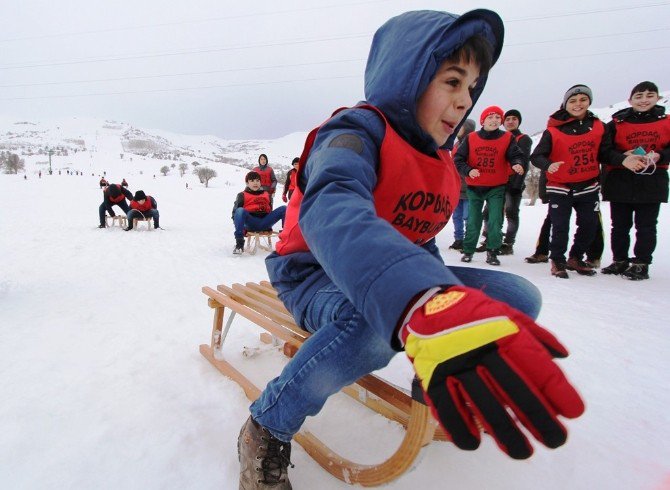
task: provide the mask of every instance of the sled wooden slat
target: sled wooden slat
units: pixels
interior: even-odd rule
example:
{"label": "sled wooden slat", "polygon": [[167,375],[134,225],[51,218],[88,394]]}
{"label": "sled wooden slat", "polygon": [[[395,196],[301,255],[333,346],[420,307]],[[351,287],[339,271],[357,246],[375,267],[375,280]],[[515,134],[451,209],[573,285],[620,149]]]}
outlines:
{"label": "sled wooden slat", "polygon": [[[407,430],[397,451],[383,462],[375,465],[361,465],[340,456],[309,432],[302,432],[296,435],[295,439],[315,461],[331,474],[346,483],[367,486],[377,486],[388,482],[398,477],[412,466],[422,447],[434,440],[447,440],[446,434],[439,428],[425,405],[412,399],[408,393],[374,375],[367,375],[341,391],[380,414],[403,425]],[[283,350],[288,357],[293,357],[310,334],[299,327],[279,299],[276,292],[267,280],[259,283],[234,284],[230,286],[219,285],[214,289],[206,286],[201,289],[208,297],[208,305],[215,311],[210,345],[204,344],[200,346],[200,353],[223,374],[240,385],[249,399],[254,401],[262,391],[222,356],[222,345],[231,323],[230,315],[224,332],[223,327],[224,313],[226,308],[263,328],[270,334],[265,341],[272,338],[285,342]]]}

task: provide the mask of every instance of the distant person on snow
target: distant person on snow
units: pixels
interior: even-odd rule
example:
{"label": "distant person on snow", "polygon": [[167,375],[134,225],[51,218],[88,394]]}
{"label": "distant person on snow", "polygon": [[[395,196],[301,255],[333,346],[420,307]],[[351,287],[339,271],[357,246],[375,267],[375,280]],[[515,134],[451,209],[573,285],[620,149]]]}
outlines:
{"label": "distant person on snow", "polygon": [[256,171],[251,171],[245,176],[246,188],[238,194],[232,212],[232,218],[234,222],[235,230],[234,235],[237,242],[232,254],[239,254],[243,253],[244,247],[244,238],[245,230],[252,231],[262,231],[271,230],[274,224],[281,220],[283,225],[286,210],[286,206],[281,206],[272,211],[269,193],[262,188],[261,183],[261,177]]}
{"label": "distant person on snow", "polygon": [[282,199],[284,203],[288,202],[295,189],[296,184],[295,180],[299,163],[299,157],[295,157],[292,162],[292,168],[287,173],[283,191]]}
{"label": "distant person on snow", "polygon": [[99,182],[100,188],[104,188],[108,186],[109,184],[107,180],[103,177],[102,177]]}
{"label": "distant person on snow", "polygon": [[272,208],[274,194],[277,186],[277,180],[273,169],[268,165],[268,159],[266,154],[260,154],[258,158],[258,165],[251,170],[260,174],[261,184],[261,189],[267,192],[270,198],[270,204]]}
{"label": "distant person on snow", "polygon": [[[619,274],[631,280],[649,279],[648,271],[657,242],[657,222],[661,203],[667,203],[669,188],[668,168],[670,161],[670,119],[665,113],[665,107],[657,104],[660,99],[658,87],[650,81],[640,83],[633,88],[628,101],[631,107],[616,112],[607,126],[609,131],[607,136],[612,143],[611,150],[607,155],[603,182],[603,200],[610,202],[611,227],[611,246],[614,262],[601,270],[603,274]],[[630,234],[634,223],[636,232],[633,258],[629,258]],[[637,153],[644,157],[644,162],[626,162],[626,156]]]}
{"label": "distant person on snow", "polygon": [[125,178],[124,177],[121,183],[122,186],[127,188],[128,186],[128,184]]}
{"label": "distant person on snow", "polygon": [[151,196],[147,196],[142,190],[138,190],[134,196],[130,203],[130,210],[127,214],[127,218],[128,226],[123,230],[128,231],[133,229],[133,220],[139,218],[147,219],[151,217],[153,218],[154,229],[159,229],[159,213],[156,200]]}
{"label": "distant person on snow", "polygon": [[132,200],[134,195],[127,189],[118,184],[111,184],[103,190],[103,201],[99,208],[99,217],[100,223],[99,228],[106,228],[105,217],[106,210],[110,216],[114,217],[115,213],[113,209],[114,205],[118,206],[126,215],[129,211],[129,206],[125,198]]}

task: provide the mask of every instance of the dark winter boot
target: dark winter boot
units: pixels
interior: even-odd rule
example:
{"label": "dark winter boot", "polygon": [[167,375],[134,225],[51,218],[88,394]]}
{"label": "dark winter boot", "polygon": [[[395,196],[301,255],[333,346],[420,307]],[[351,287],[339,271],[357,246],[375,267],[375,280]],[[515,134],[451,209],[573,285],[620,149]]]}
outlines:
{"label": "dark winter boot", "polygon": [[594,269],[595,269],[599,268],[601,264],[601,260],[597,258],[592,259],[587,257],[587,258],[584,262],[590,267]]}
{"label": "dark winter boot", "polygon": [[612,264],[600,270],[602,273],[608,275],[617,275],[621,274],[628,269],[630,263],[626,260],[617,261],[615,260]]}
{"label": "dark winter boot", "polygon": [[500,261],[497,257],[497,251],[493,250],[487,250],[487,254],[486,261],[489,265],[499,266],[500,265]]}
{"label": "dark winter boot", "polygon": [[486,240],[485,240],[481,242],[480,246],[478,246],[475,250],[475,252],[479,253],[484,252],[487,250],[487,244]]}
{"label": "dark winter boot", "polygon": [[632,263],[622,274],[622,276],[628,279],[633,280],[642,280],[649,279],[648,270],[648,265],[639,263]]}
{"label": "dark winter boot", "polygon": [[501,255],[513,255],[513,244],[503,243],[500,248],[499,253]]}
{"label": "dark winter boot", "polygon": [[261,426],[250,416],[242,428],[238,440],[238,458],[240,462],[240,469],[239,490],[291,490],[292,488],[287,472],[289,465],[293,467],[290,461],[291,443],[281,441],[272,436],[266,429]]}
{"label": "dark winter boot", "polygon": [[547,263],[549,259],[547,255],[536,253],[526,258],[525,257],[525,262],[532,264],[543,263]]}
{"label": "dark winter boot", "polygon": [[233,251],[233,254],[238,255],[243,253],[244,251],[245,242],[244,238],[236,238],[236,245]]}
{"label": "dark winter boot", "polygon": [[566,263],[564,262],[552,260],[551,263],[551,272],[552,276],[560,278],[565,278],[565,279],[569,278],[566,268]]}
{"label": "dark winter boot", "polygon": [[462,251],[463,247],[463,240],[455,240],[449,247],[449,249],[457,250],[458,251]]}
{"label": "dark winter boot", "polygon": [[461,258],[461,262],[469,263],[472,261],[473,255],[473,254],[464,253]]}
{"label": "dark winter boot", "polygon": [[577,272],[578,274],[586,276],[593,276],[597,273],[593,268],[589,267],[583,260],[578,259],[574,257],[570,257],[567,262],[566,266],[568,270],[572,270]]}

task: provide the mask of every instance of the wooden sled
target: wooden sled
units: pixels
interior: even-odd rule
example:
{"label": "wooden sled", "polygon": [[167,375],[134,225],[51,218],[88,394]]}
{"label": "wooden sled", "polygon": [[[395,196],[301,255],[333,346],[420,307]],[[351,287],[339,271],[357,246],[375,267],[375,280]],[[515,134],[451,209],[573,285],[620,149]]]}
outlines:
{"label": "wooden sled", "polygon": [[246,240],[245,251],[253,256],[259,248],[266,251],[273,251],[272,238],[278,236],[278,233],[273,231],[262,231],[258,232],[250,231],[246,231]]}
{"label": "wooden sled", "polygon": [[[114,226],[118,224],[119,227],[124,228],[127,226],[127,217],[124,215],[116,215],[112,217],[112,216],[105,215],[105,223],[107,227]],[[110,223],[111,220],[111,225]]]}
{"label": "wooden sled", "polygon": [[147,228],[147,230],[151,231],[152,230],[152,226],[153,218],[151,217],[148,217],[144,218],[134,218],[133,221],[133,228],[134,230],[138,230],[138,223],[141,222],[146,222]]}
{"label": "wooden sled", "polygon": [[[308,431],[299,432],[294,438],[316,462],[332,475],[344,482],[368,487],[381,485],[395,479],[411,468],[421,449],[433,440],[448,440],[447,436],[434,420],[429,409],[423,402],[420,387],[413,387],[413,396],[376,376],[368,375],[342,390],[349,396],[389,419],[402,424],[407,430],[398,450],[386,460],[378,464],[369,465],[359,464],[341,457]],[[214,289],[206,286],[201,289],[209,297],[208,304],[214,311],[213,326],[210,345],[204,344],[200,346],[200,353],[221,372],[242,387],[251,402],[260,396],[261,390],[223,358],[221,349],[236,314],[240,315],[263,328],[269,333],[260,334],[263,342],[283,343],[283,352],[291,358],[310,334],[297,326],[268,281],[260,283],[234,284],[230,287],[221,284]],[[223,323],[225,308],[229,308],[230,312],[224,329]]]}

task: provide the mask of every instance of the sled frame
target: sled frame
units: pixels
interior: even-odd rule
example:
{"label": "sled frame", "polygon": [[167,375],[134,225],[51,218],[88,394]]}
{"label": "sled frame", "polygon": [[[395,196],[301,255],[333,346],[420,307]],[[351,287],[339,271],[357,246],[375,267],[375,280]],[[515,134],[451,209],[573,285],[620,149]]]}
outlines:
{"label": "sled frame", "polygon": [[[370,465],[356,463],[340,456],[308,431],[302,431],[293,437],[317,463],[332,475],[347,483],[370,487],[385,484],[397,478],[412,467],[422,448],[434,440],[449,440],[433,418],[428,407],[400,388],[374,375],[366,375],[353,385],[344,388],[343,392],[385,417],[401,424],[406,428],[404,437],[397,450],[383,462]],[[244,391],[249,400],[253,401],[260,396],[261,390],[224,358],[222,348],[237,313],[267,331],[261,334],[261,341],[278,345],[282,342],[284,354],[291,358],[310,334],[299,327],[277,296],[276,292],[267,280],[259,283],[234,284],[230,287],[221,284],[214,289],[206,286],[201,289],[208,297],[208,304],[214,311],[213,325],[210,343],[200,345],[200,353],[224,375],[237,383]],[[224,328],[223,321],[226,307],[230,312]]]}

